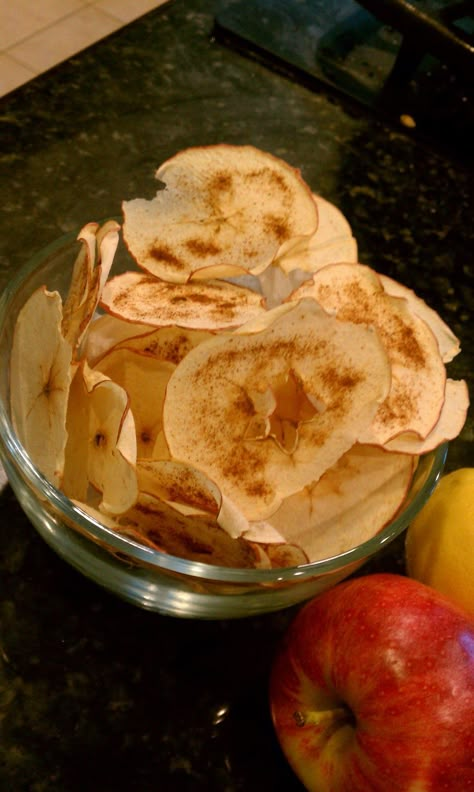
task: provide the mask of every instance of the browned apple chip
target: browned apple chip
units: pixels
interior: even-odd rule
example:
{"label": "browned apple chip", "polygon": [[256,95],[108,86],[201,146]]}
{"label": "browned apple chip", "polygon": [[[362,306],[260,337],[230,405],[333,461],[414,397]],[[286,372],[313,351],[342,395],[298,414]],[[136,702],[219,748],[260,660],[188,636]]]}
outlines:
{"label": "browned apple chip", "polygon": [[163,327],[177,326],[186,328],[204,330],[218,330],[237,327],[256,316],[265,314],[265,306],[262,296],[250,290],[228,282],[215,280],[182,284],[167,283],[151,275],[131,271],[110,279],[102,292],[101,306],[113,315],[131,322]]}
{"label": "browned apple chip", "polygon": [[166,185],[152,200],[137,199],[123,202],[124,238],[130,251],[140,266],[163,280],[184,283],[197,273],[202,278],[226,277],[245,272],[261,272],[277,255],[282,245],[314,233],[317,226],[317,209],[310,190],[297,171],[282,160],[248,145],[237,146],[224,144],[186,149],[162,164],[155,177]]}
{"label": "browned apple chip", "polygon": [[[300,547],[310,561],[314,561],[334,556],[344,552],[371,538],[393,519],[404,499],[412,479],[416,458],[410,455],[390,453],[375,447],[356,445],[347,452],[315,483],[308,485],[301,491],[285,499],[279,509],[266,520],[289,543]],[[257,532],[265,527],[251,524],[251,529]]]}
{"label": "browned apple chip", "polygon": [[98,361],[95,368],[122,388],[128,394],[136,431],[137,453],[138,457],[150,457],[165,458],[169,456],[166,443],[163,434],[162,413],[165,392],[170,376],[176,367],[172,364],[123,347],[113,349]]}
{"label": "browned apple chip", "polygon": [[17,316],[13,338],[10,363],[10,397],[12,422],[18,438],[39,470],[56,486],[60,486],[63,474],[65,449],[67,437],[66,426],[66,414],[72,371],[71,365],[72,351],[70,344],[63,338],[61,330],[62,316],[62,301],[58,292],[49,292],[43,286],[32,293]]}
{"label": "browned apple chip", "polygon": [[193,513],[204,515],[212,515],[216,520],[219,526],[228,533],[231,537],[236,538],[248,531],[249,526],[247,519],[227,498],[223,497],[217,485],[208,478],[203,472],[191,467],[190,465],[172,461],[153,459],[138,459],[137,464],[138,481],[140,489],[165,501],[182,513],[189,515]]}
{"label": "browned apple chip", "polygon": [[136,500],[138,493],[136,469],[136,441],[134,420],[130,409],[128,396],[124,389],[100,372],[90,370],[85,360],[77,370],[69,404],[68,419],[69,438],[66,450],[66,466],[64,480],[64,491],[69,497],[79,500],[85,500],[87,487],[89,483],[102,494],[101,510],[113,514],[120,514],[128,509]]}
{"label": "browned apple chip", "polygon": [[233,538],[220,527],[214,516],[197,514],[186,515],[164,501],[150,494],[141,492],[137,502],[120,520],[116,530],[123,531],[135,530],[136,534],[159,549],[180,557],[200,562],[229,567],[251,568],[256,566],[256,555],[250,543],[240,538]]}
{"label": "browned apple chip", "polygon": [[386,396],[390,385],[390,369],[384,349],[374,329],[341,322],[328,314],[310,299],[275,311],[276,319],[270,324],[272,312],[268,312],[268,328],[259,332],[222,335],[201,344],[189,353],[176,369],[168,384],[164,407],[164,430],[172,456],[204,471],[249,519],[258,519],[275,511],[283,498],[316,479],[350,447],[364,427],[370,425],[378,405]]}
{"label": "browned apple chip", "polygon": [[380,334],[390,360],[392,375],[392,382],[389,395],[379,409],[372,426],[364,428],[358,436],[358,441],[366,443],[384,444],[402,432],[413,431],[422,439],[431,431],[438,420],[444,400],[446,372],[435,336],[426,323],[413,313],[403,298],[393,297],[385,292],[377,274],[368,267],[358,264],[333,264],[322,269],[293,293],[291,300],[311,296],[327,310],[335,312],[341,321],[373,325]]}

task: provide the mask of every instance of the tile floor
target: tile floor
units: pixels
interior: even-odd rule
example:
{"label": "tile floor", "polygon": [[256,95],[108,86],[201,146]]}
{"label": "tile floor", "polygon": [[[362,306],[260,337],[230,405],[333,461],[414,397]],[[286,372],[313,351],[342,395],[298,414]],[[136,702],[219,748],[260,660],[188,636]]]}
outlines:
{"label": "tile floor", "polygon": [[43,72],[135,19],[163,4],[166,0],[0,0],[0,96],[3,96]]}

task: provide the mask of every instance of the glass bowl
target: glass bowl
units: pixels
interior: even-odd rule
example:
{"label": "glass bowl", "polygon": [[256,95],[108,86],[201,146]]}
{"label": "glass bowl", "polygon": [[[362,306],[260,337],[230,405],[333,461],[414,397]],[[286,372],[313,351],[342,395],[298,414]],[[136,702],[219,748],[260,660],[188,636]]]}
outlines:
{"label": "glass bowl", "polygon": [[[24,512],[42,537],[63,559],[90,579],[127,601],[146,609],[173,616],[207,619],[236,618],[280,610],[310,598],[347,577],[402,533],[430,496],[444,467],[447,451],[446,444],[421,458],[411,488],[397,517],[374,537],[341,554],[296,567],[273,569],[235,569],[186,560],[141,545],[105,527],[81,510],[38,471],[15,435],[9,417],[9,361],[16,316],[27,298],[39,286],[46,285],[49,290],[57,289],[64,297],[69,286],[73,264],[79,247],[74,233],[61,238],[37,254],[11,281],[0,298],[0,457],[12,488]],[[121,242],[112,268],[115,273],[136,267]]]}

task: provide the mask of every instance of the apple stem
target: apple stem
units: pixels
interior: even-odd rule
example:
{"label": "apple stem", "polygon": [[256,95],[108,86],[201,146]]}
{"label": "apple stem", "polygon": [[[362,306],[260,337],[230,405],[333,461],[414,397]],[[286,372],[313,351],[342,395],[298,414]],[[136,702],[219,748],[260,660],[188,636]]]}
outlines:
{"label": "apple stem", "polygon": [[309,725],[327,725],[332,722],[349,720],[350,714],[349,710],[345,706],[331,709],[318,711],[301,712],[303,711],[294,711],[293,716],[297,726],[302,727]]}

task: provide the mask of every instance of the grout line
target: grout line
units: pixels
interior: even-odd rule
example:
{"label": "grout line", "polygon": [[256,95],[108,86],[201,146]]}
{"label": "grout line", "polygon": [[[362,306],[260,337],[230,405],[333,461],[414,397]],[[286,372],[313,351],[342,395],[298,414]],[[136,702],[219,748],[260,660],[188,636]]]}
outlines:
{"label": "grout line", "polygon": [[[34,32],[27,36],[14,42],[6,48],[0,50],[0,54],[7,54],[11,57],[20,62],[15,56],[11,55],[11,50],[17,46],[26,43],[41,33],[55,27],[59,23],[70,18],[77,16],[82,9],[77,9],[77,10],[56,18],[53,22],[38,28]],[[122,20],[107,11],[100,9],[100,12],[117,22],[123,27],[125,24]],[[91,2],[83,6],[84,9],[95,7],[95,2]],[[91,39],[90,44],[94,44],[97,39]],[[20,65],[26,65],[22,61]]]}

